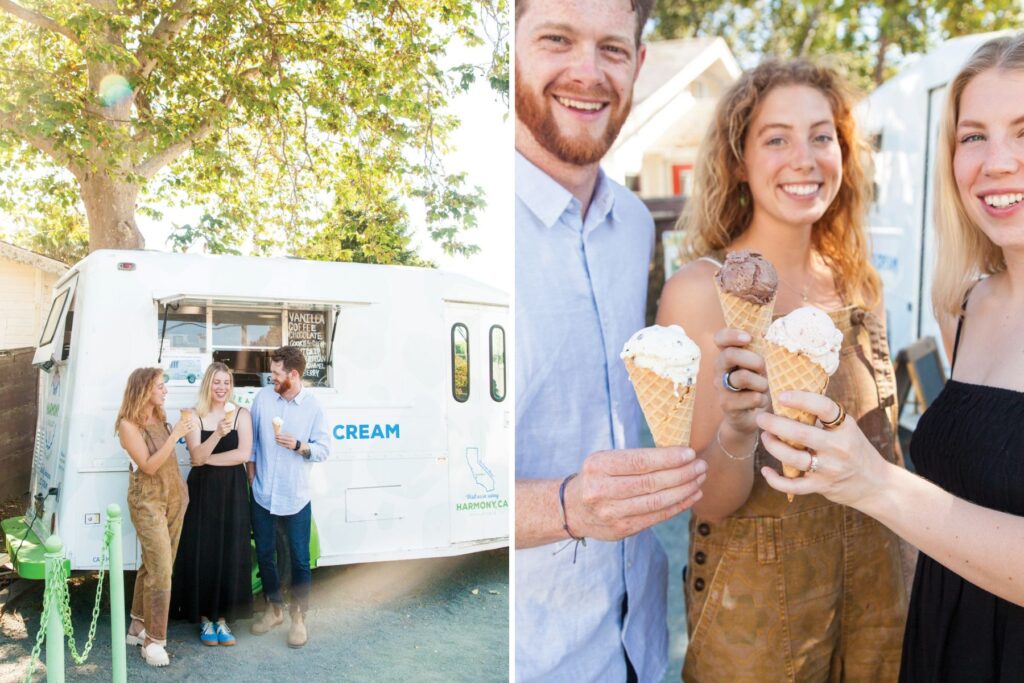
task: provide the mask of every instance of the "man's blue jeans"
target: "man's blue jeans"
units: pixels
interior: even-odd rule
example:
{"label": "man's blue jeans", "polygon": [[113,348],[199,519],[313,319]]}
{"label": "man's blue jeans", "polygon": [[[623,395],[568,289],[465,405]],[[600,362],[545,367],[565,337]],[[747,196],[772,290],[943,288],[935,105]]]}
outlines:
{"label": "man's blue jeans", "polygon": [[284,602],[276,562],[275,526],[281,523],[286,534],[291,562],[291,595],[293,606],[303,613],[308,612],[308,601],[311,578],[310,559],[311,507],[309,503],[294,515],[274,516],[254,500],[252,504],[252,525],[264,596],[277,607],[283,607]]}

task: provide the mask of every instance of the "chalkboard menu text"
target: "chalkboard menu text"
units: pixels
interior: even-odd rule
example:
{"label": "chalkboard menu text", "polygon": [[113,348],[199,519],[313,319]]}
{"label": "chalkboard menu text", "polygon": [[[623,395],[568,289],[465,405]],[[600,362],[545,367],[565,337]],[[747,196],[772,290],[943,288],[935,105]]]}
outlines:
{"label": "chalkboard menu text", "polygon": [[326,366],[328,355],[328,317],[326,311],[307,311],[289,310],[288,315],[288,343],[302,350],[306,360],[306,368],[303,378],[304,382],[315,386],[325,381],[327,370]]}

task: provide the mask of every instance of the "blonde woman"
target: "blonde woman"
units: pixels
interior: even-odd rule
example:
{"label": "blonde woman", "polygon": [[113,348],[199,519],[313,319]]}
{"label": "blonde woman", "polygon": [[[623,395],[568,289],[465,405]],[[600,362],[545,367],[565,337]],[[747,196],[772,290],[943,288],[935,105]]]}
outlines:
{"label": "blonde woman", "polygon": [[172,429],[167,425],[164,404],[167,392],[162,368],[141,368],[133,371],[129,377],[115,426],[120,442],[132,461],[127,500],[129,512],[141,546],[142,560],[136,577],[127,644],[140,645],[143,658],[151,666],[166,666],[170,663],[165,647],[173,565],[189,495],[174,456],[175,443],[193,428],[189,418],[179,421]]}
{"label": "blonde woman", "polygon": [[180,548],[175,565],[171,615],[200,624],[199,637],[202,644],[210,646],[231,646],[236,642],[227,622],[251,616],[252,609],[250,523],[248,484],[245,466],[252,449],[252,421],[249,411],[230,403],[234,387],[232,372],[224,363],[214,362],[207,368],[200,387],[199,400],[194,410],[199,419],[194,429],[185,436],[192,466],[188,479],[190,504],[185,517]]}
{"label": "blonde woman", "polygon": [[767,61],[742,75],[721,100],[699,156],[694,193],[681,220],[694,259],[667,282],[659,304],[658,323],[680,323],[700,346],[704,360],[698,378],[691,444],[709,467],[702,498],[693,508],[685,590],[690,638],[683,670],[683,681],[893,681],[897,675],[907,599],[898,538],[871,518],[817,496],[800,496],[792,503],[768,486],[757,470],[782,467],[759,446],[756,417],[770,406],[763,358],[748,348],[749,335],[725,327],[713,280],[726,252],[745,250],[762,254],[776,267],[780,283],[775,304],[776,316],[808,304],[826,310],[844,336],[839,368],[828,384],[829,395],[841,400],[888,462],[896,463],[894,386],[882,316],[880,279],[869,264],[862,225],[867,183],[848,93],[835,71],[803,61]]}
{"label": "blonde woman", "polygon": [[[767,470],[763,474],[776,489],[805,495],[820,494],[871,515],[922,550],[914,581],[900,675],[900,681],[1024,681],[1024,359],[1019,342],[1024,325],[1024,34],[992,40],[979,48],[949,86],[937,160],[936,217],[938,266],[932,296],[951,367],[951,379],[919,421],[910,449],[919,477],[887,462],[851,419],[830,432],[769,415],[759,417],[767,449],[783,462],[807,470],[809,456],[778,441],[783,437],[811,447],[817,460],[816,472],[788,481]],[[835,419],[844,403],[795,391],[786,403],[810,411],[825,421]]]}

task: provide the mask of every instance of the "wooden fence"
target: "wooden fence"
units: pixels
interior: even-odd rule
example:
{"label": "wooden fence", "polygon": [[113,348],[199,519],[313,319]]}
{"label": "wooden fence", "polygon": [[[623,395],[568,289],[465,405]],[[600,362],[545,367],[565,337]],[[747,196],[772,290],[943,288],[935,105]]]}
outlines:
{"label": "wooden fence", "polygon": [[23,348],[0,351],[0,501],[24,495],[29,488],[37,413],[38,393],[37,389],[38,371],[31,365],[35,348]]}

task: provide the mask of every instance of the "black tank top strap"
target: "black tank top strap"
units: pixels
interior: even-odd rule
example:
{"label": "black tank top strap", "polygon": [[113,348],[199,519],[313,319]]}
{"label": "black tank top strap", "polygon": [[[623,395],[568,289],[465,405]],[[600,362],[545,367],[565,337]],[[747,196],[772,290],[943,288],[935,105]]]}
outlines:
{"label": "black tank top strap", "polygon": [[950,377],[952,377],[955,366],[964,321],[969,298],[973,290],[981,279],[974,282],[967,290],[964,295],[959,316],[958,318],[950,367]]}

